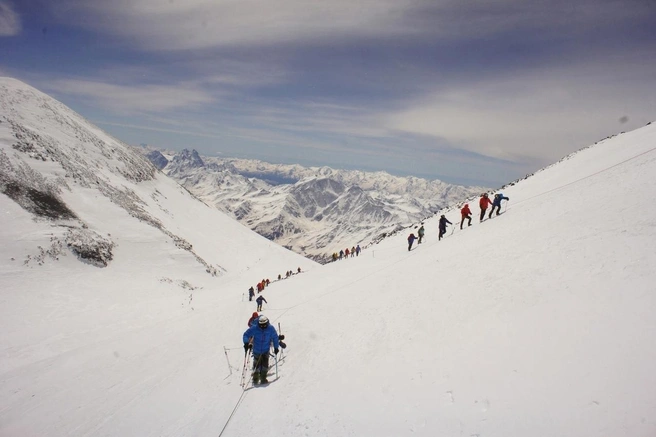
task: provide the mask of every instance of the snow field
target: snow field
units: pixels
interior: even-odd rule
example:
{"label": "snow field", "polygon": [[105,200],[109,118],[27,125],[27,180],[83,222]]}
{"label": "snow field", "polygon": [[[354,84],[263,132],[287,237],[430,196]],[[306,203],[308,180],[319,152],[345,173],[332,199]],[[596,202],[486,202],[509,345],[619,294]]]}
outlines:
{"label": "snow field", "polygon": [[[164,176],[135,184],[104,167],[103,153],[95,154],[104,176],[115,186],[128,186],[142,202],[141,207],[161,222],[163,227],[193,245],[194,253],[218,269],[218,277],[210,276],[190,252],[181,249],[163,232],[135,218],[95,190],[73,184],[61,195],[89,228],[115,241],[114,260],[104,269],[81,263],[65,247],[57,260],[38,254],[67,230],[34,218],[3,194],[0,203],[0,436],[330,436],[572,436],[656,436],[656,362],[655,225],[656,129],[653,125],[603,141],[503,191],[511,199],[503,215],[478,224],[478,205],[472,201],[473,226],[437,242],[437,217],[425,221],[426,241],[407,252],[407,230],[365,250],[359,257],[319,266],[277,246],[203,204]],[[303,273],[271,284],[263,293],[268,301],[263,310],[287,337],[288,348],[278,379],[266,387],[242,390],[239,384],[244,355],[241,337],[256,303],[247,301],[247,287],[301,266]],[[84,153],[94,154],[67,136],[59,136],[60,123],[40,125],[29,116],[44,117],[41,106],[27,102],[23,117],[41,131]],[[62,170],[48,162],[40,169],[51,176]],[[0,150],[13,155],[9,141],[2,136]],[[455,227],[459,225],[459,212],[446,212]]]}

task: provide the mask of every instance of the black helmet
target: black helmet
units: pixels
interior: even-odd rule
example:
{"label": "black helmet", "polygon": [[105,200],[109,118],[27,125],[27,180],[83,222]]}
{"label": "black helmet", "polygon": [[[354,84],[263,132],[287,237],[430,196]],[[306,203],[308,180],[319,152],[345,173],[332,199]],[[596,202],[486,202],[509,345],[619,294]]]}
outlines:
{"label": "black helmet", "polygon": [[264,329],[268,327],[269,325],[269,320],[266,316],[262,315],[261,315],[258,320],[258,324],[260,328]]}

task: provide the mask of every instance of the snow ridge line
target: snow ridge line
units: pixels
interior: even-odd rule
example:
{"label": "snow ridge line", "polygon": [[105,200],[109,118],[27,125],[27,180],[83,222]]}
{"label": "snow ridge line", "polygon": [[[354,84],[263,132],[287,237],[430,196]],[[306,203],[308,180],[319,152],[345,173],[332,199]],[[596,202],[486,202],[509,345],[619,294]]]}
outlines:
{"label": "snow ridge line", "polygon": [[577,183],[597,175],[624,164],[632,160],[656,150],[656,147],[652,148],[652,149],[642,152],[639,154],[620,162],[591,174],[574,181],[568,183],[528,198],[515,202],[513,202],[513,206],[520,203],[545,195],[563,188]]}

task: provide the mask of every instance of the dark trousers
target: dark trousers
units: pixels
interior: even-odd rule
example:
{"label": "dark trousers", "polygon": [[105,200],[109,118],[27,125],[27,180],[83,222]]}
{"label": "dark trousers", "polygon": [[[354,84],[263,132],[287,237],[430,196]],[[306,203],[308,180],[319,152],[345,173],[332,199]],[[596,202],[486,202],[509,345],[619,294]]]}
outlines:
{"label": "dark trousers", "polygon": [[408,251],[410,251],[413,244],[414,240],[410,241],[409,240]]}
{"label": "dark trousers", "polygon": [[462,229],[464,222],[467,218],[468,222],[468,226],[472,225],[471,224],[471,215],[467,215],[462,217],[460,225],[460,229]]}
{"label": "dark trousers", "polygon": [[493,205],[488,217],[489,218],[491,218],[496,208],[496,215],[499,215],[500,213],[500,205],[497,206]]}
{"label": "dark trousers", "polygon": [[446,232],[446,228],[439,228],[439,232],[438,241],[442,239],[442,238]]}
{"label": "dark trousers", "polygon": [[419,235],[418,240],[418,244],[421,244],[423,237],[423,235]]}
{"label": "dark trousers", "polygon": [[482,208],[484,209],[481,209],[480,217],[480,221],[482,221],[484,219],[486,211],[487,208]]}
{"label": "dark trousers", "polygon": [[269,365],[269,350],[265,353],[260,355],[254,355],[253,358],[254,359],[253,364],[253,372],[254,376],[259,377],[260,380],[265,379],[268,371]]}

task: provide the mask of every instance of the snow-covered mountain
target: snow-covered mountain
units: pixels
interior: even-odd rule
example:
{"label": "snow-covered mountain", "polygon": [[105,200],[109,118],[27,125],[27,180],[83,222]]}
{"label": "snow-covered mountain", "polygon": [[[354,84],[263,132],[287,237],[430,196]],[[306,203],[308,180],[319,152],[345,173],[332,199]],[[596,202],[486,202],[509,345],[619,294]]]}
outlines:
{"label": "snow-covered mountain", "polygon": [[[0,214],[0,436],[156,436],[239,437],[265,435],[316,437],[329,435],[563,437],[656,436],[656,336],[655,203],[651,200],[656,189],[656,124],[605,140],[503,190],[510,199],[502,215],[461,230],[455,225],[439,243],[436,236],[437,217],[426,220],[426,241],[408,252],[405,232],[384,239],[355,257],[321,266],[282,248],[202,203],[70,110],[19,82],[0,78],[0,148],[2,152]],[[244,358],[242,336],[255,305],[243,295],[246,289],[262,278],[274,279],[266,290],[264,312],[284,335],[288,346],[265,387],[240,387]],[[76,237],[64,242],[67,230],[95,232],[95,254],[112,245],[106,265],[79,261]],[[277,282],[275,275],[299,266],[303,273]],[[177,244],[163,229],[192,244],[193,253]],[[15,133],[39,135],[21,147]],[[217,271],[210,275],[196,255]],[[458,211],[445,211],[450,220],[458,219]],[[83,171],[91,168],[99,183]],[[87,141],[85,131],[101,142]]]}
{"label": "snow-covered mountain", "polygon": [[[67,253],[69,247],[80,259],[105,267],[115,258],[122,235],[121,229],[130,221],[123,219],[111,224],[110,217],[131,217],[134,222],[159,234],[162,242],[170,243],[197,262],[211,276],[221,276],[229,271],[245,268],[242,262],[236,264],[226,249],[244,244],[241,239],[224,237],[224,230],[243,228],[230,218],[204,204],[173,181],[156,171],[152,164],[133,149],[108,135],[59,102],[17,80],[2,77],[0,84],[0,191],[10,198],[49,233],[49,244],[35,247],[39,254],[26,254],[26,264],[37,258],[40,265],[47,256],[54,258]],[[178,228],[179,214],[187,215],[191,211],[198,211],[198,220],[209,220],[223,227],[219,239],[208,243],[206,234]],[[188,203],[188,208],[175,212],[172,204]],[[295,263],[296,256],[281,248],[282,253]],[[260,257],[254,253],[250,262],[254,262]],[[249,234],[251,241],[260,239]],[[100,228],[91,224],[104,223]]]}
{"label": "snow-covered mountain", "polygon": [[265,163],[261,161],[229,158],[202,157],[194,150],[185,150],[167,158],[155,149],[147,155],[152,162],[204,201],[231,215],[258,233],[288,248],[318,261],[327,261],[332,253],[359,244],[366,246],[382,235],[389,234],[429,217],[446,206],[460,202],[481,192],[481,187],[465,187],[413,177],[396,177],[384,172],[337,170],[326,167],[309,167]]}

